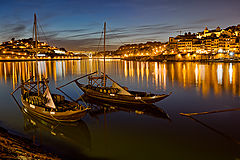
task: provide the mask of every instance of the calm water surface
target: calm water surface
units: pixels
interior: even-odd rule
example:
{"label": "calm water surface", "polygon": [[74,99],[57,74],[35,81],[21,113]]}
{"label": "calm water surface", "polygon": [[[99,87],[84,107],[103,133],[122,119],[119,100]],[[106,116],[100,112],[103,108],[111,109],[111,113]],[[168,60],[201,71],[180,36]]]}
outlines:
{"label": "calm water surface", "polygon": [[[199,116],[195,116],[196,120],[181,116],[179,113],[184,112],[197,112],[215,110],[227,109],[240,107],[240,64],[236,63],[199,63],[185,62],[169,63],[147,62],[137,62],[114,60],[106,60],[107,74],[122,85],[134,90],[145,91],[153,93],[167,93],[172,92],[172,95],[162,101],[156,103],[153,110],[147,111],[136,108],[129,108],[129,106],[104,108],[109,106],[104,104],[90,105],[95,106],[93,111],[83,118],[80,122],[69,125],[65,125],[57,123],[48,123],[37,118],[23,114],[18,107],[10,94],[18,85],[20,81],[28,79],[34,70],[35,62],[0,62],[0,97],[1,101],[0,108],[0,125],[8,129],[14,133],[32,139],[36,144],[40,145],[66,159],[153,159],[176,160],[236,160],[240,159],[240,150],[238,142],[240,142],[240,131],[239,127],[240,117],[240,112],[229,112]],[[103,69],[103,60],[83,60],[81,61],[55,61],[39,62],[39,72],[50,80],[50,86],[53,92],[59,93],[55,88],[60,85],[80,76],[94,71]],[[74,84],[64,88],[65,92],[77,99],[82,93]],[[161,114],[156,114],[161,108],[165,112]],[[20,92],[16,92],[16,96],[19,101]],[[169,120],[163,115],[167,115],[171,118]]]}

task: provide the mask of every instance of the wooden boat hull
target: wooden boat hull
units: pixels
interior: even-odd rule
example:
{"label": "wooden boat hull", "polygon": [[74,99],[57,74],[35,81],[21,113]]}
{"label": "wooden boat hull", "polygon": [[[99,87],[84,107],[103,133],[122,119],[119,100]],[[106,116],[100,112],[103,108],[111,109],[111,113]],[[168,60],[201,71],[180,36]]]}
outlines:
{"label": "wooden boat hull", "polygon": [[41,118],[51,120],[62,122],[74,122],[78,121],[86,115],[87,111],[87,109],[74,111],[56,112],[52,112],[44,111],[46,110],[42,107],[41,107],[34,105],[34,108],[32,104],[32,106],[21,97],[21,100],[23,104],[23,108],[25,112],[29,113]]}
{"label": "wooden boat hull", "polygon": [[[95,117],[102,114],[107,113],[119,111],[128,112],[134,112],[137,114],[143,114],[158,118],[166,119],[171,120],[168,114],[162,109],[153,104],[140,104],[142,105],[123,104],[117,103],[119,104],[113,103],[105,103],[96,99],[91,98],[87,96],[84,94],[82,97],[84,101],[90,105],[92,109],[89,111],[89,115]],[[107,111],[106,109],[107,107]]]}
{"label": "wooden boat hull", "polygon": [[164,94],[160,95],[156,95],[147,97],[141,97],[129,96],[116,94],[114,95],[99,92],[92,89],[87,88],[84,86],[80,84],[81,85],[78,85],[81,90],[89,97],[103,101],[109,102],[112,103],[132,104],[151,104],[159,101],[169,96],[169,95]]}

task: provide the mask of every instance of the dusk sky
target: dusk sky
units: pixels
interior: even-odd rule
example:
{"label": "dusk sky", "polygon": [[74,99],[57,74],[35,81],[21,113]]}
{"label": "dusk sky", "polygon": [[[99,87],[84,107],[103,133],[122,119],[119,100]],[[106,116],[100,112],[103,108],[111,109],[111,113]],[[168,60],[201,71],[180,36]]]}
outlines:
{"label": "dusk sky", "polygon": [[68,50],[90,50],[97,51],[98,46],[102,31],[104,21],[107,21],[107,50],[117,49],[120,45],[132,43],[138,43],[150,41],[156,41],[167,42],[169,36],[175,36],[181,32],[178,31],[187,32],[195,32],[202,31],[206,26],[210,29],[215,29],[218,25],[222,28],[232,25],[240,24],[240,1],[234,0],[120,0],[89,0],[87,1],[77,0],[1,0],[0,9],[0,42],[9,41],[13,36],[17,39],[22,38],[32,38],[33,15],[36,11],[38,20],[45,34],[42,33],[41,28],[39,30],[42,40],[58,47],[64,47]]}

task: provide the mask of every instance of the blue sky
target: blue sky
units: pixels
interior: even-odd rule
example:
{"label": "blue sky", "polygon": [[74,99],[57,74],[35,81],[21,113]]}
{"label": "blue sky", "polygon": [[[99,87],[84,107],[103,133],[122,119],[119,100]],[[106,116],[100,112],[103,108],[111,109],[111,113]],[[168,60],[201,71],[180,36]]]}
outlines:
{"label": "blue sky", "polygon": [[33,13],[37,12],[38,22],[43,27],[44,34],[42,33],[41,28],[39,28],[41,39],[59,47],[64,47],[68,50],[97,50],[103,27],[104,20],[107,22],[107,42],[109,50],[116,49],[122,44],[147,42],[148,41],[158,41],[167,42],[169,36],[176,36],[180,31],[185,32],[197,32],[203,30],[207,25],[211,30],[218,26],[224,28],[230,25],[235,25],[240,23],[240,1],[232,0],[170,0],[94,0],[7,0],[0,0],[0,42],[7,41],[13,37],[17,38],[28,38],[32,36]]}

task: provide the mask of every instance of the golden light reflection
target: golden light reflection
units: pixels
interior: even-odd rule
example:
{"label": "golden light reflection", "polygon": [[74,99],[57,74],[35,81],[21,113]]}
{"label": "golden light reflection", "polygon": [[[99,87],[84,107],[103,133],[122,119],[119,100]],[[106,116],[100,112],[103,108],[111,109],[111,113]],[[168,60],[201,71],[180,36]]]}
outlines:
{"label": "golden light reflection", "polygon": [[[70,60],[72,61],[39,61],[38,64],[38,72],[40,80],[44,77],[53,79],[56,83],[57,82],[59,77],[60,78],[67,76],[71,76],[81,74],[89,73],[90,69],[88,62],[80,63],[76,61]],[[27,62],[0,62],[0,76],[1,82],[7,83],[8,81],[12,83],[13,88],[17,88],[16,87],[21,81],[25,81],[31,77],[32,76],[34,76],[34,80],[36,80],[36,70],[35,63],[37,62],[29,61]],[[92,66],[92,70],[97,70],[97,66],[98,65],[94,64]]]}
{"label": "golden light reflection", "polygon": [[[195,87],[197,92],[201,93],[203,96],[207,96],[211,91],[216,95],[220,95],[224,92],[233,93],[231,94],[240,96],[240,63],[218,63],[206,64],[194,62],[161,63],[159,62],[144,62],[122,61],[118,61],[113,61],[106,63],[106,72],[114,74],[120,79],[120,85],[123,77],[130,85],[138,82],[138,85],[147,87],[151,86],[161,90],[165,90],[176,87],[188,88]],[[103,70],[103,61],[93,60],[90,61],[86,60],[79,61],[69,60],[67,61],[39,61],[38,68],[40,77],[42,75],[55,81],[55,83],[60,80],[65,79],[65,77],[72,78],[98,70],[99,71]],[[26,62],[0,62],[0,82],[6,84],[10,82],[14,89],[22,79],[24,81],[36,75],[35,62],[31,61]]]}
{"label": "golden light reflection", "polygon": [[183,65],[183,70],[182,68],[183,76],[183,86],[186,87],[186,67],[184,63]]}
{"label": "golden light reflection", "polygon": [[233,73],[233,70],[232,63],[230,63],[229,66],[229,81],[231,85],[232,83],[233,74],[232,76]]}
{"label": "golden light reflection", "polygon": [[124,73],[126,79],[128,76],[128,70],[127,61],[125,61],[124,64]]}
{"label": "golden light reflection", "polygon": [[134,76],[134,70],[135,68],[133,66],[133,62],[131,60],[129,67],[129,76],[132,77]]}
{"label": "golden light reflection", "polygon": [[6,64],[4,62],[4,73],[5,85],[7,82],[7,74],[6,76],[7,73],[6,68]]}
{"label": "golden light reflection", "polygon": [[[148,82],[149,78],[149,62],[146,62],[146,78],[147,82]],[[147,87],[150,85],[147,83]],[[144,74],[143,72],[142,74]]]}
{"label": "golden light reflection", "polygon": [[139,83],[140,72],[140,68],[139,63],[141,62],[137,62],[137,75],[138,85]]}
{"label": "golden light reflection", "polygon": [[13,69],[12,76],[13,81],[12,79],[13,85],[13,89],[15,89],[15,83],[16,79],[15,74],[15,66],[13,62],[12,67]]}
{"label": "golden light reflection", "polygon": [[222,64],[219,64],[217,68],[217,72],[218,84],[222,84],[223,72]]}
{"label": "golden light reflection", "polygon": [[[168,86],[172,88],[176,85],[178,85],[184,88],[189,88],[195,86],[197,92],[201,92],[203,96],[207,96],[212,90],[216,96],[221,95],[223,91],[229,91],[236,95],[240,95],[240,84],[239,86],[240,73],[237,71],[240,70],[240,64],[236,63],[235,64],[221,63],[203,64],[195,62],[186,62],[170,63],[150,62],[146,62],[146,68],[141,62],[141,73],[140,73],[142,77],[146,77],[146,84],[142,84],[147,86],[152,83],[157,88],[165,90]],[[139,77],[139,72],[137,68],[134,69],[133,62],[124,61],[125,75],[127,71],[126,69],[129,64],[129,68],[130,78]],[[135,70],[137,72],[132,72]],[[140,84],[142,80],[141,79]]]}
{"label": "golden light reflection", "polygon": [[198,71],[198,66],[197,63],[194,71],[195,71],[195,83],[198,84],[198,74],[199,76]]}
{"label": "golden light reflection", "polygon": [[146,78],[148,82],[149,76],[149,62],[146,62]]}
{"label": "golden light reflection", "polygon": [[154,77],[155,82],[155,86],[158,87],[158,76],[159,74],[158,69],[158,65],[156,61],[154,64],[155,68],[154,66],[155,73],[154,71],[155,75],[154,73],[155,79]]}
{"label": "golden light reflection", "polygon": [[141,80],[143,81],[144,76],[144,72],[145,66],[144,64],[146,63],[142,62],[141,63]]}
{"label": "golden light reflection", "polygon": [[167,77],[166,64],[164,64],[163,71],[163,89],[166,90],[167,84]]}

